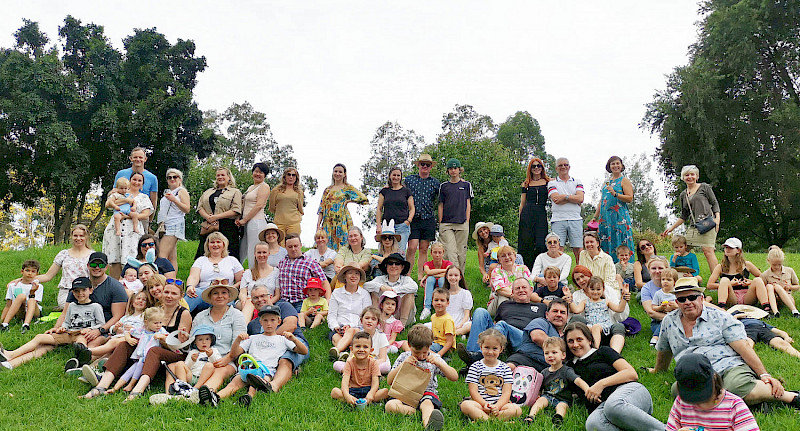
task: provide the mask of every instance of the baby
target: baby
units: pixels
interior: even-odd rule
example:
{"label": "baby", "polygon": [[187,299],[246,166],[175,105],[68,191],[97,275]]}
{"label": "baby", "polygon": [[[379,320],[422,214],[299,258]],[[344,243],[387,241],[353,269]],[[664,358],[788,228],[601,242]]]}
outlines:
{"label": "baby", "polygon": [[[127,218],[131,211],[136,211],[135,202],[128,193],[129,183],[128,179],[123,177],[118,179],[115,185],[116,192],[109,195],[108,201],[113,209],[113,216],[116,235],[121,237],[121,221],[126,218]],[[139,233],[138,223],[134,223],[133,226],[134,232]]]}
{"label": "baby", "polygon": [[123,278],[119,280],[123,285],[129,297],[130,297],[141,291],[144,287],[143,283],[139,280],[138,275],[138,268],[131,267],[127,267],[123,275]]}

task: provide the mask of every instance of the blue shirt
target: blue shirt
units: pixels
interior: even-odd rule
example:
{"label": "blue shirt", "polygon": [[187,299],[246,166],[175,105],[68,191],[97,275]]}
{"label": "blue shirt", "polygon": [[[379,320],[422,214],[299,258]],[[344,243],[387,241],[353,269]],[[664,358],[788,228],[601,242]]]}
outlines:
{"label": "blue shirt", "polygon": [[[144,182],[140,192],[145,194],[149,197],[152,192],[158,193],[158,181],[156,176],[147,170],[143,170]],[[129,168],[118,171],[116,175],[114,181],[114,185],[116,185],[116,181],[120,178],[130,179],[133,172],[132,168]]]}
{"label": "blue shirt", "polygon": [[418,174],[413,174],[405,177],[405,184],[411,192],[414,199],[415,213],[414,219],[427,220],[435,217],[434,203],[439,193],[440,181],[430,175],[428,178],[422,179]]}
{"label": "blue shirt", "polygon": [[559,337],[561,336],[553,325],[544,316],[533,320],[523,329],[523,341],[518,351],[529,356],[538,362],[544,364],[546,363],[544,356],[542,347],[533,342],[530,336],[533,331],[537,330],[541,330],[549,337]]}
{"label": "blue shirt", "polygon": [[692,274],[696,276],[699,274],[699,263],[697,257],[694,253],[689,253],[685,256],[679,256],[674,253],[670,260],[670,266],[674,268],[677,267],[690,267],[696,271]]}

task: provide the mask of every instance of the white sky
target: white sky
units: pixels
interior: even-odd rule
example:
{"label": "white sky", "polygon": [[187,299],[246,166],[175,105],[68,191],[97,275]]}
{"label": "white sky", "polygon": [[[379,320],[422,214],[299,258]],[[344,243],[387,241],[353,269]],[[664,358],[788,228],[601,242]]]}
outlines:
{"label": "white sky", "polygon": [[[369,144],[377,127],[390,120],[423,135],[429,144],[441,130],[441,117],[457,104],[470,104],[499,123],[520,110],[527,111],[540,122],[548,153],[570,158],[572,174],[588,185],[604,175],[604,163],[611,154],[623,156],[644,152],[652,155],[658,141],[637,127],[654,92],[665,87],[665,74],[687,62],[687,48],[696,39],[697,0],[634,0],[553,2],[531,1],[443,1],[439,2],[311,1],[294,2],[262,1],[140,1],[136,2],[5,0],[0,28],[0,47],[13,47],[13,34],[22,24],[22,17],[38,22],[53,42],[66,15],[104,26],[106,35],[117,48],[134,29],[155,27],[173,43],[179,38],[195,40],[198,55],[207,56],[208,68],[199,76],[195,96],[202,110],[223,110],[232,103],[247,101],[266,114],[277,142],[293,145],[301,174],[316,176],[322,189],[329,184],[331,166],[337,161],[347,164],[350,182],[359,185],[360,167],[369,156]],[[304,244],[311,245],[319,196],[310,198],[302,228]]]}

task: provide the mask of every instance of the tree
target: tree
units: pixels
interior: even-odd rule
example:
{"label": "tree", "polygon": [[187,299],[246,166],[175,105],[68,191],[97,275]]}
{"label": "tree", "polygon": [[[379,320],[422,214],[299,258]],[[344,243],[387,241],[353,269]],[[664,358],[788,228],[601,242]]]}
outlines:
{"label": "tree", "polygon": [[370,157],[366,163],[361,166],[361,174],[362,190],[370,199],[371,205],[358,207],[363,217],[362,225],[366,228],[371,228],[375,222],[375,215],[378,195],[381,189],[387,185],[389,169],[393,167],[400,167],[405,177],[413,171],[414,162],[419,154],[419,148],[424,147],[424,138],[411,130],[406,130],[396,122],[387,121],[377,129],[371,141],[371,150]]}
{"label": "tree", "polygon": [[545,164],[545,168],[554,173],[555,163],[555,158],[544,149],[545,140],[541,132],[541,128],[538,121],[525,111],[518,111],[498,127],[497,134],[497,141],[509,150],[517,162],[526,166],[530,158],[537,157],[543,160]]}
{"label": "tree", "polygon": [[708,0],[701,3],[702,20],[699,24],[698,41],[690,47],[690,64],[675,69],[668,79],[666,90],[659,92],[648,106],[642,126],[659,135],[661,144],[657,152],[660,167],[669,180],[671,196],[675,199],[674,210],[678,211],[677,197],[681,188],[678,175],[682,166],[690,164],[698,165],[702,180],[711,184],[720,203],[722,221],[720,237],[737,236],[765,245],[771,243],[782,245],[797,235],[800,224],[800,156],[800,6],[797,2],[782,0],[767,2],[752,0]]}
{"label": "tree", "polygon": [[634,201],[628,205],[634,231],[641,232],[648,230],[660,233],[666,228],[667,219],[659,213],[658,197],[651,174],[652,170],[652,164],[645,153],[622,158],[626,169],[625,173],[631,182],[634,190]]}

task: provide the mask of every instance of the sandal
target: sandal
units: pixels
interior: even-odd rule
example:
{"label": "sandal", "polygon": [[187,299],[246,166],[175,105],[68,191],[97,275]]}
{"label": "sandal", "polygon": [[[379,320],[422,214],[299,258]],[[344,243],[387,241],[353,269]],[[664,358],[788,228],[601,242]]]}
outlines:
{"label": "sandal", "polygon": [[249,374],[247,377],[247,383],[254,387],[258,390],[262,392],[270,393],[274,392],[270,382],[263,378],[254,374]]}
{"label": "sandal", "polygon": [[525,424],[527,425],[531,425],[533,424],[535,420],[533,416],[527,415],[529,416],[525,416],[521,421]]}
{"label": "sandal", "polygon": [[104,395],[108,392],[107,391],[106,389],[98,386],[94,386],[88,393],[81,397],[85,399],[90,399]]}

